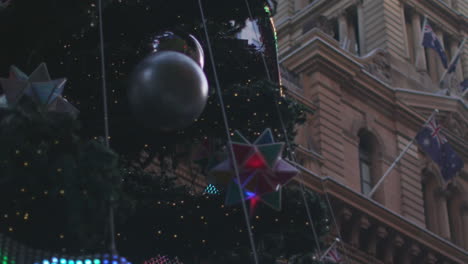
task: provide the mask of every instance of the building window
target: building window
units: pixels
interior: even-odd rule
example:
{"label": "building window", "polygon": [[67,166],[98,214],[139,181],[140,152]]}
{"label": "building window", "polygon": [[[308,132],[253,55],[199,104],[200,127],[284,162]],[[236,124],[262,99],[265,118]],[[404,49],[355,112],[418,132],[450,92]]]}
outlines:
{"label": "building window", "polygon": [[339,30],[339,26],[338,19],[334,18],[336,19],[333,19],[331,23],[333,27],[332,29],[333,34],[333,38],[339,42],[340,41]]}
{"label": "building window", "polygon": [[440,178],[442,176],[434,174],[433,169],[429,169],[425,168],[422,173],[422,186],[424,205],[424,211],[426,226],[427,229],[445,238],[449,239],[451,236],[450,224],[451,221],[449,213],[451,209],[450,205],[451,203],[447,198],[447,192],[443,190]]}
{"label": "building window", "polygon": [[412,22],[412,16],[414,15],[411,10],[407,7],[406,7],[404,11],[405,19],[405,23],[407,39],[407,45],[409,58],[410,62],[414,64],[416,62],[415,59],[415,52],[416,54],[415,45],[415,40]]}
{"label": "building window", "polygon": [[371,175],[371,164],[370,160],[369,153],[364,150],[360,147],[359,159],[360,157],[360,164],[361,184],[361,188],[363,193],[366,194],[370,192],[372,188]]}
{"label": "building window", "polygon": [[426,226],[427,229],[437,233],[435,216],[433,216],[434,212],[433,212],[435,204],[433,200],[435,199],[432,197],[434,194],[434,186],[433,182],[428,182],[428,180],[424,181],[423,180],[422,187],[423,196],[424,214]]}
{"label": "building window", "polygon": [[359,29],[358,18],[357,7],[354,6],[349,12],[349,16],[348,19],[350,27],[349,28],[349,37],[351,38],[352,42],[352,46],[350,47],[350,51],[355,54],[357,55],[361,55],[361,52],[359,42],[360,41],[359,36]]}
{"label": "building window", "polygon": [[452,198],[447,200],[448,217],[450,232],[450,237],[452,241],[452,242],[456,243],[458,242],[457,239],[458,237],[457,232],[460,232],[457,229],[458,222],[457,219],[460,214],[459,212],[456,212],[455,206],[452,204],[454,204],[453,197],[450,197]]}
{"label": "building window", "polygon": [[373,174],[375,170],[375,164],[374,160],[375,150],[375,140],[372,134],[366,131],[361,131],[359,134],[359,162],[361,181],[361,192],[365,195],[371,191],[373,184]]}
{"label": "building window", "polygon": [[359,36],[360,35],[359,28],[357,7],[355,6],[350,7],[342,14],[337,18],[337,23],[334,24],[334,29],[335,38],[339,40],[341,48],[350,52],[356,55],[361,55],[360,39]]}

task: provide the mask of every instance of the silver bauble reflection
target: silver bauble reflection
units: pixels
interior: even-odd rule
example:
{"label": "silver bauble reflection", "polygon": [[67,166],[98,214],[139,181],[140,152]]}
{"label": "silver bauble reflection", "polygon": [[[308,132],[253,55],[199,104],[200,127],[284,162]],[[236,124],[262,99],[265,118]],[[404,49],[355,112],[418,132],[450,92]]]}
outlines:
{"label": "silver bauble reflection", "polygon": [[168,131],[185,128],[191,124],[202,112],[206,104],[208,96],[208,83],[204,73],[200,67],[190,58],[182,53],[171,51],[160,51],[150,55],[138,64],[133,73],[130,84],[129,97],[130,106],[135,116],[145,127],[164,131]]}
{"label": "silver bauble reflection", "polygon": [[202,69],[204,66],[204,54],[202,46],[199,42],[193,35],[189,34],[183,34],[179,35],[174,33],[170,31],[166,31],[154,37],[152,45],[153,49],[153,52],[166,51],[175,51],[183,53],[192,58]]}

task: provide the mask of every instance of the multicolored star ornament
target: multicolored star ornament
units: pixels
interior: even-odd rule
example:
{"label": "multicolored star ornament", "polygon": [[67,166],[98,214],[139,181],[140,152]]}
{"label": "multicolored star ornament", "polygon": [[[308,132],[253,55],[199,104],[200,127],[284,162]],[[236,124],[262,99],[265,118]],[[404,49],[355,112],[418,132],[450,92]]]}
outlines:
{"label": "multicolored star ornament", "polygon": [[[298,170],[280,157],[284,147],[284,142],[275,143],[270,129],[266,129],[252,144],[237,131],[232,138],[231,146],[234,152],[234,158],[239,172],[240,184],[247,195],[246,199],[251,199],[256,197],[265,202],[265,200],[271,201],[277,206],[280,201],[281,187],[298,174]],[[226,204],[231,204],[241,200],[240,195],[239,185],[234,171],[232,159],[227,159],[212,169],[211,174],[210,183],[217,185],[228,185]]]}
{"label": "multicolored star ornament", "polygon": [[9,78],[0,78],[0,83],[4,92],[4,98],[0,100],[0,107],[5,106],[12,106],[18,103],[22,96],[27,96],[31,98],[39,104],[46,107],[48,111],[67,112],[75,116],[77,115],[78,110],[65,99],[61,96],[66,82],[66,78],[51,80],[46,64],[42,62],[29,77],[15,66],[10,66],[10,74]]}

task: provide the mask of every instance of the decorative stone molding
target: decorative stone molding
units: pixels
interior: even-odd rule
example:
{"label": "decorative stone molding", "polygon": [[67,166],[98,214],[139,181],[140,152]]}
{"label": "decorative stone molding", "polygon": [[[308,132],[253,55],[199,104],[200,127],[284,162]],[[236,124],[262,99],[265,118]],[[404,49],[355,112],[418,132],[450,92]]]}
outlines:
{"label": "decorative stone molding", "polygon": [[282,79],[295,85],[296,87],[294,88],[302,89],[302,85],[300,80],[300,76],[289,70],[285,67],[282,65],[280,65],[280,71],[281,77]]}
{"label": "decorative stone molding", "polygon": [[405,241],[403,237],[401,235],[397,234],[396,234],[394,238],[393,242],[396,247],[402,247],[404,245]]}
{"label": "decorative stone molding", "polygon": [[414,257],[420,256],[418,255],[421,253],[421,249],[419,245],[414,243],[410,246],[409,250],[410,254]]}
{"label": "decorative stone molding", "polygon": [[369,228],[371,224],[368,217],[364,215],[363,214],[360,218],[360,227],[363,229],[367,229],[365,230],[369,229]]}
{"label": "decorative stone molding", "polygon": [[433,177],[439,186],[441,186],[445,185],[440,174],[440,170],[436,164],[427,156],[425,156],[425,160],[424,165],[422,171],[422,182],[424,183],[428,183],[426,182],[430,181]]}
{"label": "decorative stone molding", "polygon": [[352,214],[351,210],[347,208],[343,208],[340,213],[341,213],[342,216],[344,220],[349,221],[351,219],[352,215]]}
{"label": "decorative stone molding", "polygon": [[376,232],[377,232],[377,236],[382,239],[386,238],[388,236],[388,232],[386,228],[382,226],[378,226]]}
{"label": "decorative stone molding", "polygon": [[424,257],[424,263],[427,264],[436,264],[437,260],[437,259],[433,253],[429,252],[426,255],[425,259]]}
{"label": "decorative stone molding", "polygon": [[391,71],[390,56],[388,52],[382,49],[375,49],[366,55],[361,58],[365,66],[365,69],[382,81],[386,83],[391,84],[391,77],[392,79]]}
{"label": "decorative stone molding", "polygon": [[468,141],[468,123],[461,118],[457,113],[450,112],[441,122],[442,126],[455,135],[467,141]]}
{"label": "decorative stone molding", "polygon": [[303,33],[307,32],[315,28],[319,29],[328,35],[335,38],[333,21],[324,16],[320,15],[316,17],[314,17],[304,22],[302,29]]}
{"label": "decorative stone molding", "polygon": [[446,199],[451,196],[451,191],[440,186],[434,190],[434,196],[439,199]]}

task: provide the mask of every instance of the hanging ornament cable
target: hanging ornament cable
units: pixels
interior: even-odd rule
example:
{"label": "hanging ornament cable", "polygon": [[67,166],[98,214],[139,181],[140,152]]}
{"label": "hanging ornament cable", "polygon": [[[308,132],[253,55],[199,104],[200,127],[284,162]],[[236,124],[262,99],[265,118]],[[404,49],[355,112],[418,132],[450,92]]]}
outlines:
{"label": "hanging ornament cable", "polygon": [[[223,117],[227,140],[231,143],[231,137],[229,129],[229,125],[220,86],[219,81],[217,74],[216,66],[208,32],[207,25],[201,0],[198,0],[199,7],[205,35],[211,64],[214,76],[216,89]],[[245,219],[246,227],[248,232],[251,249],[255,264],[259,263],[252,230],[248,213],[245,202],[241,202]],[[242,189],[241,182],[239,174],[239,170],[237,166],[236,162],[233,162],[234,171],[239,185],[239,188]],[[228,144],[229,148],[229,153],[232,160],[236,160],[234,152],[232,146],[232,144]],[[240,192],[241,197],[242,201],[245,201],[245,196],[243,192]]]}
{"label": "hanging ornament cable", "polygon": [[[305,191],[304,178],[302,173],[300,173],[301,180],[300,181],[301,191],[303,199],[305,206],[307,217],[311,224],[311,228],[313,233],[319,255],[321,255],[321,248],[319,242],[317,233],[313,223],[314,223],[312,219],[309,206],[305,195]],[[285,124],[280,110],[279,105],[277,100],[275,100],[276,109],[282,129],[284,136],[286,145],[288,150],[288,154],[293,162],[297,164],[295,154],[292,150],[290,142],[288,136]],[[342,239],[329,199],[328,195],[325,191],[327,202],[327,206],[338,234],[340,240],[343,252],[345,251],[344,247],[342,243]],[[262,60],[268,80],[272,82],[271,76],[266,60],[264,53],[261,53]],[[249,0],[245,0],[246,5],[250,19],[254,22],[254,18],[250,8]],[[257,39],[259,38],[257,31],[253,31]],[[278,61],[277,66],[278,71],[280,66]],[[324,187],[322,181],[322,189]],[[349,263],[348,261],[345,262]]]}
{"label": "hanging ornament cable", "polygon": [[[103,106],[104,116],[104,125],[105,139],[105,143],[108,148],[110,147],[109,136],[108,113],[107,95],[105,63],[104,40],[103,28],[102,9],[102,0],[98,0],[99,29],[100,41],[100,48],[102,83]],[[114,212],[112,204],[112,198],[110,201],[109,212],[110,250],[113,255],[116,255],[117,253],[115,242]]]}
{"label": "hanging ornament cable", "polygon": [[[316,230],[314,226],[314,222],[311,216],[310,210],[305,194],[305,187],[303,182],[304,180],[303,175],[304,174],[300,173],[301,181],[300,179],[301,192],[305,207],[308,220],[309,220],[312,231],[318,252],[319,255],[321,255],[321,248],[319,243],[318,236]],[[295,157],[293,151],[292,153],[291,145],[289,141],[287,131],[285,126],[284,121],[279,108],[279,104],[278,99],[274,101],[276,109],[280,122],[282,128],[285,141],[288,151],[289,156],[295,161]],[[264,53],[261,53],[261,55],[267,77],[270,82],[272,81]],[[250,7],[248,0],[244,0],[246,5],[250,19],[254,22],[254,18],[252,13]],[[258,40],[257,31],[254,31]],[[279,71],[279,64],[278,67]]]}

